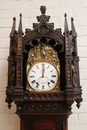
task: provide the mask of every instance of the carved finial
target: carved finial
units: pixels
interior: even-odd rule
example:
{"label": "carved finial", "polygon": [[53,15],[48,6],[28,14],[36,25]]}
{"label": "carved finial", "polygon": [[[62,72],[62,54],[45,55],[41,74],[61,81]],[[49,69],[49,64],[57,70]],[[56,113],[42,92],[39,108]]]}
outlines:
{"label": "carved finial", "polygon": [[80,103],[77,103],[76,105],[79,110],[80,107]]}
{"label": "carved finial", "polygon": [[46,6],[41,6],[40,9],[42,14],[44,15],[46,11]]}
{"label": "carved finial", "polygon": [[16,17],[13,17],[14,22],[16,19]]}
{"label": "carved finial", "polygon": [[73,16],[71,19],[71,27],[72,35],[75,37],[77,37],[77,34],[75,28],[73,21],[74,21]]}
{"label": "carved finial", "polygon": [[22,49],[22,33],[23,35],[22,28],[22,14],[20,14],[20,18],[18,30],[18,34],[17,45],[17,49],[18,53],[21,53]]}
{"label": "carved finial", "polygon": [[9,110],[11,108],[11,104],[9,102],[8,106]]}
{"label": "carved finial", "polygon": [[20,12],[20,17],[22,17],[22,14]]}
{"label": "carved finial", "polygon": [[11,38],[14,36],[16,23],[16,18],[14,16],[13,21],[13,23],[10,35],[10,39]]}
{"label": "carved finial", "polygon": [[74,19],[75,18],[71,17],[71,21],[74,21]]}
{"label": "carved finial", "polygon": [[65,17],[64,30],[64,34],[69,32],[67,20],[67,14],[65,12],[64,17]]}
{"label": "carved finial", "polygon": [[20,19],[19,23],[18,34],[21,35],[22,35],[22,14],[20,12]]}
{"label": "carved finial", "polygon": [[67,17],[67,14],[65,12],[64,17]]}

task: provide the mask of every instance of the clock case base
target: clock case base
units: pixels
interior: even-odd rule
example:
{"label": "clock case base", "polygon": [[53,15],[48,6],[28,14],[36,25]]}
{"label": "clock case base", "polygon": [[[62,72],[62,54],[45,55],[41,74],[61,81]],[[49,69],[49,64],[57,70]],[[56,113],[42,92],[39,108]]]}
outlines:
{"label": "clock case base", "polygon": [[57,91],[45,92],[36,92],[38,93],[32,92],[27,92],[29,91],[25,92],[24,93],[24,101],[15,101],[17,108],[16,114],[18,114],[20,118],[20,129],[23,130],[59,130],[68,130],[68,118],[71,113],[71,108],[69,108],[69,107],[65,101],[65,94],[66,93]]}
{"label": "clock case base", "polygon": [[67,107],[69,107],[65,102],[65,93],[63,92],[59,92],[54,91],[50,92],[42,92],[44,93],[36,92],[38,93],[30,92],[31,93],[27,92],[24,93],[25,101],[21,102],[16,101],[17,109],[16,114],[18,114],[20,118],[20,126],[21,130],[59,130],[68,130],[68,118],[71,113],[71,109]]}
{"label": "clock case base", "polygon": [[38,116],[34,117],[36,116],[32,117],[28,118],[30,117],[26,118],[28,117],[21,117],[21,123],[20,124],[21,130],[68,130],[67,118],[66,120],[61,118],[61,120],[57,120],[61,117],[59,116],[58,118],[58,116],[55,118],[54,119],[52,115],[52,117],[48,117],[48,120],[46,115],[45,117],[42,116],[38,118],[36,117]]}

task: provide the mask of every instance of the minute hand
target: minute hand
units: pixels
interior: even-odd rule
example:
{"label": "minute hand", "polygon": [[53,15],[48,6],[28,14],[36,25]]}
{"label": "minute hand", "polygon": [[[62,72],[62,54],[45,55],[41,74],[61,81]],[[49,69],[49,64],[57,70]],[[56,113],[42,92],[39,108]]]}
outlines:
{"label": "minute hand", "polygon": [[43,65],[42,67],[42,78],[44,78],[44,73],[45,69]]}
{"label": "minute hand", "polygon": [[42,69],[42,78],[44,78],[44,73],[45,69]]}

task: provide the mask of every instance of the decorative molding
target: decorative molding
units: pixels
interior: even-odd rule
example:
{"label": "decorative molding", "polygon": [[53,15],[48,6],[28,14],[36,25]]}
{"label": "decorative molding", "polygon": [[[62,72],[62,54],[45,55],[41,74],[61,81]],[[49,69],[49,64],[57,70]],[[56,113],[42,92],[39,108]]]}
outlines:
{"label": "decorative molding", "polygon": [[42,92],[44,93],[37,92],[37,93],[33,91],[34,92],[26,92],[25,90],[24,95],[24,101],[65,101],[65,93],[63,92],[58,92],[54,90],[53,92],[51,91],[47,93],[48,92]]}
{"label": "decorative molding", "polygon": [[49,102],[35,102],[23,103],[22,106],[18,106],[17,109],[17,113],[22,113],[22,114],[26,112],[27,113],[30,115],[35,114],[39,114],[37,115],[44,114],[45,114],[45,115],[50,113],[50,114],[54,113],[52,114],[56,113],[56,114],[60,113],[61,114],[69,112],[68,111],[68,105],[67,107],[66,103],[62,102],[51,102],[47,101]]}

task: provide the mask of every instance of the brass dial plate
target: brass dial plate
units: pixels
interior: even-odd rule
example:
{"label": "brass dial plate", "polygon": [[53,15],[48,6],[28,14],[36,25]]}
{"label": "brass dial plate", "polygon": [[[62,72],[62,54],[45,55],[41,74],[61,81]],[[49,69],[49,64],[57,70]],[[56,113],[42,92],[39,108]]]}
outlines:
{"label": "brass dial plate", "polygon": [[[53,49],[50,45],[42,43],[37,44],[39,45],[34,46],[34,48],[33,48],[29,51],[26,69],[27,69],[27,78],[26,89],[30,91],[34,90],[39,91],[48,91],[53,89],[58,90],[60,90],[60,63],[57,52]],[[49,71],[54,70],[51,72]],[[48,70],[47,68],[48,66]]]}

